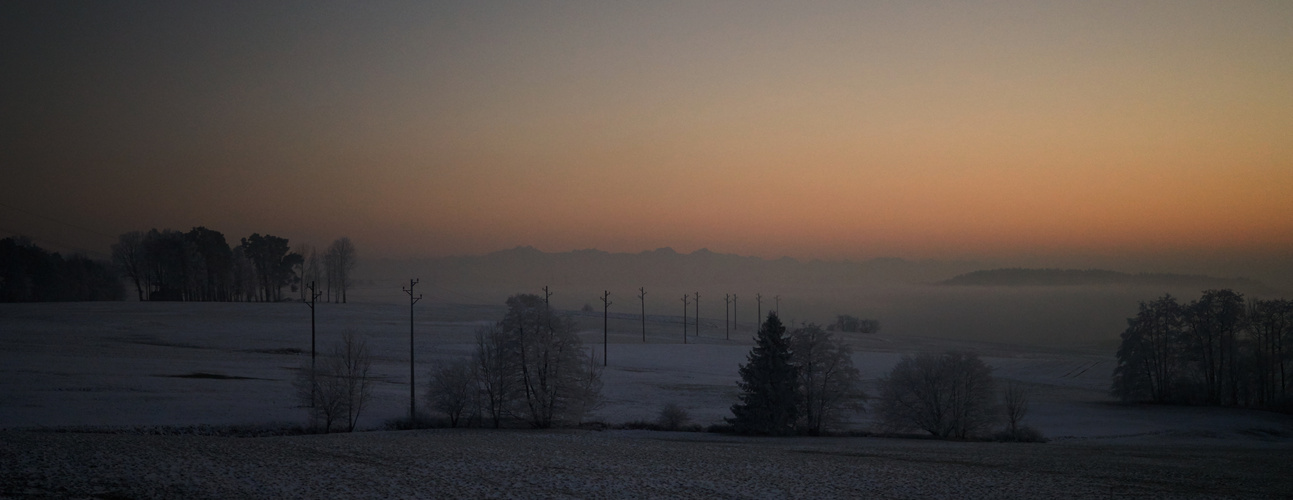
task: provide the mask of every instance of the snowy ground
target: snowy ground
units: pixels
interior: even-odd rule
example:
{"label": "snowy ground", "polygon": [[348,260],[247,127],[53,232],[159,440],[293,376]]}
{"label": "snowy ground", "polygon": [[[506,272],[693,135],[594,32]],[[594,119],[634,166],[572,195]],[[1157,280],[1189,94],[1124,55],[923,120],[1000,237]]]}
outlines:
{"label": "snowy ground", "polygon": [[[301,423],[306,415],[293,398],[291,381],[296,368],[307,359],[310,346],[309,308],[299,303],[262,304],[224,303],[169,304],[124,302],[61,304],[0,304],[0,428],[157,425]],[[870,387],[905,353],[961,348],[980,352],[999,380],[1022,382],[1033,394],[1028,423],[1057,440],[1193,439],[1234,441],[1293,440],[1293,424],[1288,417],[1265,412],[1227,409],[1117,405],[1107,394],[1113,362],[1112,353],[944,340],[888,334],[850,336],[857,364]],[[682,342],[682,326],[676,317],[648,317],[646,344],[636,314],[612,320],[603,392],[606,403],[592,418],[611,423],[654,419],[662,405],[673,402],[687,409],[697,424],[721,423],[736,395],[737,368],[749,351],[751,331],[725,332],[722,319],[703,319],[701,337]],[[398,303],[318,304],[317,335],[320,350],[350,329],[367,338],[376,357],[377,398],[360,423],[369,429],[408,413],[408,307]],[[420,303],[415,318],[418,384],[424,388],[429,370],[446,359],[469,354],[474,330],[501,316],[502,307]],[[579,316],[586,344],[601,355],[601,315]],[[869,414],[855,415],[853,429],[867,430]]]}
{"label": "snowy ground", "polygon": [[1108,446],[1085,443],[1020,444],[1014,443],[961,443],[924,440],[868,438],[742,438],[701,433],[481,430],[441,430],[256,438],[50,433],[0,431],[0,497],[75,498],[846,498],[1075,498],[1100,497],[1219,498],[1276,498],[1293,491],[1293,478],[1287,474],[1287,449],[1219,446]]}
{"label": "snowy ground", "polygon": [[[1284,460],[1293,444],[1293,418],[1268,412],[1117,404],[1107,394],[1113,353],[935,339],[890,333],[851,336],[856,362],[870,387],[905,353],[961,348],[980,352],[1000,380],[1023,383],[1032,391],[1032,409],[1026,421],[1055,440],[1045,445],[946,442],[882,438],[752,439],[705,434],[622,431],[453,431],[367,432],[350,435],[243,438],[28,431],[75,426],[112,427],[305,423],[305,412],[292,397],[291,379],[310,349],[309,309],[301,304],[164,304],[127,302],[63,304],[0,304],[0,497],[533,497],[1026,497],[1135,495],[1264,497],[1293,492]],[[613,317],[603,393],[607,403],[592,417],[610,423],[654,419],[663,404],[678,403],[700,424],[719,423],[735,400],[737,369],[751,346],[749,328],[726,334],[722,319],[703,319],[701,336],[684,343],[678,317],[648,316],[645,344],[636,315]],[[376,357],[377,397],[359,427],[372,428],[408,412],[408,303],[319,304],[318,335],[320,349],[351,329],[367,338]],[[419,303],[415,324],[419,387],[425,387],[427,372],[443,360],[467,355],[474,330],[499,318],[502,307]],[[601,316],[579,315],[586,344],[601,353]],[[854,430],[869,429],[869,414],[858,414],[851,423]]]}

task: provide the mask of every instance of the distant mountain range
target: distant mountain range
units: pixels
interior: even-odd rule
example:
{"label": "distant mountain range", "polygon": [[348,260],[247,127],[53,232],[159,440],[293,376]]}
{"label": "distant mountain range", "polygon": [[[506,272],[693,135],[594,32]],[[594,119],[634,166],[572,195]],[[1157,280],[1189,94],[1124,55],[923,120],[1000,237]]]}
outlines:
{"label": "distant mountain range", "polygon": [[1132,274],[1108,270],[1090,269],[1083,270],[1069,269],[1044,269],[1004,268],[1002,269],[980,270],[958,275],[941,283],[945,285],[976,286],[1067,286],[1122,285],[1178,287],[1259,289],[1265,287],[1261,282],[1244,278],[1223,278],[1201,275],[1150,273],[1142,273]]}

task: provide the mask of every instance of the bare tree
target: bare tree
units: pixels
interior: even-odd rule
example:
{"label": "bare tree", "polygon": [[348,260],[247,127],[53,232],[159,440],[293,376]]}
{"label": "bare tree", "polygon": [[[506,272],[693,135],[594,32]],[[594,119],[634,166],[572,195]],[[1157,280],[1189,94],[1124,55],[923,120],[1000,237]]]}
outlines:
{"label": "bare tree", "polygon": [[476,350],[474,358],[480,397],[480,404],[495,428],[500,428],[504,417],[508,415],[508,409],[519,388],[515,353],[517,339],[510,337],[499,325],[479,328],[476,333]]}
{"label": "bare tree", "polygon": [[843,410],[862,410],[861,402],[867,397],[860,389],[861,375],[852,363],[852,352],[849,346],[815,324],[809,324],[793,331],[790,337],[791,361],[798,368],[799,388],[801,394],[799,416],[802,430],[811,435],[818,435],[827,427],[839,422]]}
{"label": "bare tree", "polygon": [[1289,351],[1284,344],[1293,340],[1293,300],[1281,299],[1263,300],[1259,298],[1248,301],[1244,329],[1248,337],[1252,392],[1257,406],[1276,407],[1281,404],[1287,405],[1293,402],[1289,397],[1288,367]]}
{"label": "bare tree", "polygon": [[344,391],[344,406],[348,433],[355,429],[358,419],[363,409],[372,399],[370,372],[371,372],[371,356],[365,341],[356,337],[353,332],[349,332],[344,335],[341,343],[334,346],[333,358],[343,383]]}
{"label": "bare tree", "polygon": [[444,413],[450,420],[451,427],[457,427],[463,416],[478,407],[478,380],[477,365],[470,359],[461,359],[444,365],[431,373],[429,386],[426,395],[427,404],[431,409]]}
{"label": "bare tree", "polygon": [[1029,398],[1025,389],[1015,382],[1012,382],[1007,384],[1003,394],[1003,406],[1008,424],[1009,433],[1013,436],[1018,434],[1020,427],[1020,423],[1028,412]]}
{"label": "bare tree", "polygon": [[549,314],[545,298],[536,295],[522,294],[508,298],[508,311],[504,318],[494,326],[478,330],[475,360],[482,407],[495,427],[500,427],[504,417],[518,417],[534,428],[544,428],[563,423],[576,423],[600,404],[601,367],[592,353],[586,354],[581,339],[575,334],[574,321],[567,317],[554,317]]}
{"label": "bare tree", "polygon": [[309,300],[306,289],[306,285],[312,282],[318,282],[322,281],[321,270],[321,261],[317,251],[314,246],[306,244],[300,244],[294,247],[293,252],[302,256],[301,260],[295,263],[297,272],[301,286],[300,291],[302,300]]}
{"label": "bare tree", "polygon": [[601,377],[605,363],[597,364],[595,353],[590,350],[589,355],[583,357],[584,369],[575,373],[573,388],[573,396],[570,400],[568,414],[572,418],[573,423],[582,423],[582,419],[590,413],[603,405],[604,401],[601,395],[602,384]]}
{"label": "bare tree", "polygon": [[[330,432],[336,424],[348,432],[353,431],[363,410],[372,399],[371,356],[366,343],[352,332],[346,332],[340,341],[334,344],[328,355],[312,370],[306,361],[299,372],[295,386],[298,398],[310,410],[313,424],[317,426],[321,421],[324,432]],[[314,405],[309,408],[312,397]]]}
{"label": "bare tree", "polygon": [[132,231],[119,236],[119,241],[111,246],[111,250],[113,262],[123,273],[127,277],[131,279],[137,291],[138,300],[145,301],[144,288],[148,284],[147,271],[147,261],[143,244],[145,235],[142,231]]}
{"label": "bare tree", "polygon": [[327,269],[329,291],[333,294],[330,298],[335,302],[347,303],[347,292],[352,283],[352,273],[358,264],[358,256],[354,245],[348,237],[341,237],[328,246],[324,260],[324,264]]}
{"label": "bare tree", "polygon": [[983,432],[992,425],[996,412],[991,369],[974,354],[957,351],[950,351],[942,354],[923,353],[914,357],[904,356],[885,379],[881,380],[881,391],[878,411],[883,427],[892,432],[918,428],[938,437],[963,439]]}
{"label": "bare tree", "polygon": [[582,419],[584,411],[593,406],[593,402],[584,399],[595,398],[600,394],[581,391],[580,387],[588,387],[591,382],[600,380],[599,373],[588,373],[591,355],[584,355],[582,340],[576,335],[574,321],[567,317],[553,317],[549,312],[546,299],[530,294],[511,296],[507,302],[510,310],[498,326],[509,335],[515,337],[524,399],[516,401],[513,412],[530,423],[534,428],[547,428],[559,423],[577,422]]}
{"label": "bare tree", "polygon": [[232,280],[232,300],[254,301],[258,288],[254,265],[245,252],[245,248],[240,245],[232,248],[231,266]]}

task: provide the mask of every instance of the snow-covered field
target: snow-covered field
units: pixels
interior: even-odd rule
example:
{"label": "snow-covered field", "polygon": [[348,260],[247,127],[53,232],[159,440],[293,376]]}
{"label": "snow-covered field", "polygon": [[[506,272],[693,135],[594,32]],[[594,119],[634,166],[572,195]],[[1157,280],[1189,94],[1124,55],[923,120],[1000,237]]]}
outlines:
{"label": "snow-covered field", "polygon": [[[293,398],[291,379],[310,349],[310,310],[302,304],[196,303],[0,304],[0,429],[51,426],[215,425],[304,422],[305,412]],[[1119,405],[1107,393],[1114,358],[1108,353],[885,335],[851,335],[856,363],[871,387],[904,353],[955,348],[979,351],[999,379],[1022,382],[1033,392],[1028,422],[1054,439],[1120,439],[1149,436],[1188,436],[1231,440],[1293,435],[1289,417],[1259,411]],[[654,419],[663,405],[673,402],[687,409],[697,424],[720,423],[736,397],[737,369],[751,346],[749,330],[725,334],[722,320],[702,319],[702,335],[683,344],[679,318],[649,317],[645,344],[637,315],[625,315],[611,323],[609,365],[603,374],[605,404],[592,418],[610,423]],[[376,357],[377,397],[360,424],[368,429],[408,413],[408,305],[376,303],[318,304],[317,335],[320,351],[349,329],[367,338]],[[430,370],[445,360],[469,354],[474,330],[501,316],[502,307],[431,304],[414,308],[419,387],[424,387]],[[580,316],[586,345],[601,354],[601,316]],[[854,429],[867,430],[870,415],[861,413],[853,419]]]}
{"label": "snow-covered field", "polygon": [[[1293,418],[1268,412],[1116,404],[1107,394],[1114,353],[903,336],[900,332],[849,336],[869,388],[905,353],[961,348],[979,352],[1001,381],[1014,380],[1031,389],[1032,403],[1026,422],[1054,440],[1047,445],[1012,445],[867,438],[756,440],[687,433],[429,431],[251,439],[14,432],[22,429],[77,426],[108,427],[304,423],[306,414],[294,399],[290,381],[310,349],[310,310],[300,303],[122,303],[0,304],[0,426],[1,480],[16,495],[14,478],[53,473],[47,461],[67,454],[61,463],[129,461],[174,489],[152,492],[162,496],[314,495],[320,486],[276,465],[272,453],[328,456],[345,443],[332,470],[356,462],[349,476],[386,463],[398,469],[427,471],[368,486],[392,494],[417,490],[422,496],[494,495],[533,483],[545,485],[542,496],[851,496],[879,491],[895,497],[1002,491],[1004,496],[1035,496],[1043,490],[1001,489],[1022,471],[1045,476],[1034,485],[1101,495],[1099,488],[1138,482],[1136,474],[1167,464],[1175,452],[1189,460],[1168,471],[1197,486],[1204,477],[1185,468],[1223,460],[1230,469],[1247,460],[1259,463],[1293,448]],[[689,411],[695,424],[719,423],[735,400],[737,371],[751,344],[748,326],[725,339],[723,319],[703,318],[701,337],[682,342],[682,327],[677,317],[649,316],[645,344],[637,315],[627,314],[611,320],[609,364],[603,375],[605,403],[592,418],[610,423],[653,419],[665,403],[677,403]],[[408,304],[373,302],[317,306],[320,350],[350,329],[367,338],[376,358],[377,396],[359,424],[367,429],[408,414]],[[468,355],[474,330],[499,318],[502,307],[432,303],[415,306],[418,388],[425,387],[428,371],[448,358]],[[158,449],[173,449],[214,473],[187,486],[173,481],[175,464],[162,466]],[[513,442],[522,452],[548,455],[543,468],[512,471],[487,459]],[[579,316],[586,344],[601,354],[601,316]],[[942,467],[957,480],[953,489],[921,480],[921,469]],[[121,474],[105,472],[100,484],[88,479],[77,492],[110,491]],[[1053,461],[1070,456],[1101,463],[1069,474]],[[457,474],[476,479],[435,479],[444,460],[461,460]],[[564,457],[608,455],[585,470],[565,463]],[[781,459],[805,463],[805,473],[772,472]],[[800,487],[787,476],[778,489],[759,485],[787,474],[808,478]],[[856,431],[869,429],[869,414],[858,414],[850,423]],[[242,476],[258,459],[270,463],[255,475]],[[643,449],[641,469],[622,456]],[[879,469],[847,473],[832,470],[863,465]],[[1215,474],[1266,474],[1264,467]],[[420,477],[431,489],[409,490]],[[219,453],[250,454],[245,462]],[[345,490],[328,489],[332,496],[349,496]],[[1289,488],[1288,480],[1264,484]],[[1175,480],[1155,479],[1165,489]],[[1271,492],[1267,487],[1237,493]]]}

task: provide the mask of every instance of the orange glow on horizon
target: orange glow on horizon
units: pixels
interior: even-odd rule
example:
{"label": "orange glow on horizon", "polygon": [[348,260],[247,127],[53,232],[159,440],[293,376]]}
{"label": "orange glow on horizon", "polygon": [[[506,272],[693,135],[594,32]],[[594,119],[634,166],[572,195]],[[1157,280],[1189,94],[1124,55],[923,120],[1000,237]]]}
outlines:
{"label": "orange glow on horizon", "polygon": [[[0,164],[18,166],[0,193],[17,205],[114,233],[154,227],[212,226],[236,238],[254,231],[319,244],[347,234],[370,256],[468,255],[528,244],[550,251],[592,248],[631,253],[666,246],[762,256],[835,259],[1170,253],[1293,254],[1293,91],[1293,6],[1281,3],[1159,5],[995,3],[978,5],[864,4],[831,1],[800,5],[756,1],[728,4],[508,6],[375,6],[361,11],[260,12],[246,19],[209,15],[210,5],[157,7],[162,24],[141,26],[124,12],[89,22],[102,29],[77,31],[56,13],[32,23],[13,74],[24,97],[8,117],[22,139],[0,152]],[[23,231],[25,222],[0,218],[7,231]]]}

